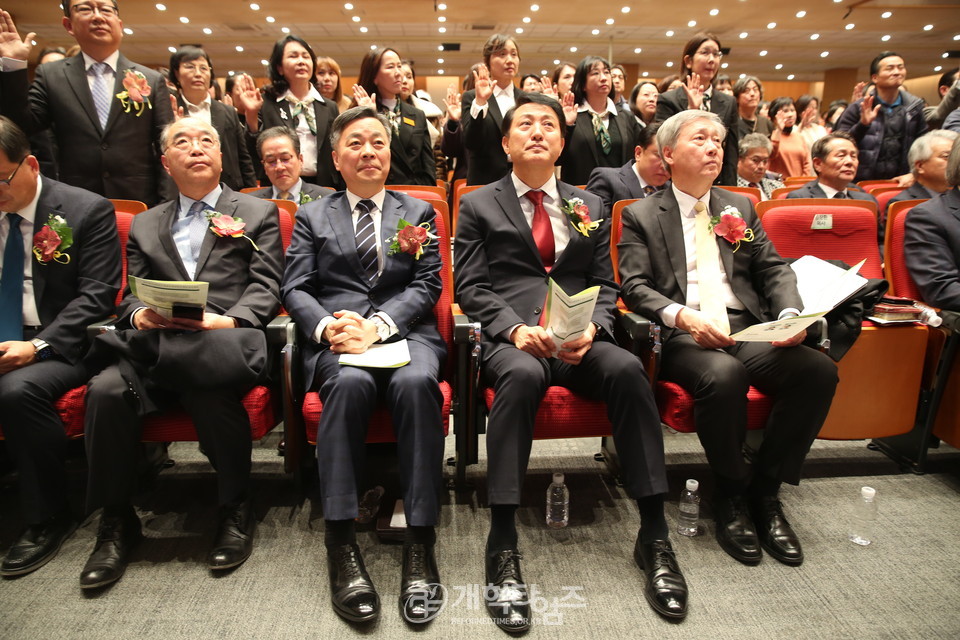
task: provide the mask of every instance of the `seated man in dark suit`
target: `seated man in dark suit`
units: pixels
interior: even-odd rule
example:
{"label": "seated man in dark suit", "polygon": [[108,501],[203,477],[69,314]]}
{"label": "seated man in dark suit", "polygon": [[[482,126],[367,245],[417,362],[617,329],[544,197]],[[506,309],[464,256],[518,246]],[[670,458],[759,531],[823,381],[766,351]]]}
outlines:
{"label": "seated man in dark suit", "polygon": [[[784,516],[778,496],[781,483],[798,484],[804,459],[828,412],[838,379],[835,364],[827,355],[802,345],[805,331],[782,343],[737,342],[729,335],[759,322],[797,315],[802,307],[795,276],[767,238],[748,198],[711,186],[722,165],[724,126],[715,114],[687,110],[663,122],[657,136],[663,158],[670,170],[673,187],[626,208],[623,219],[623,234],[619,246],[622,298],[629,309],[664,324],[661,378],[677,383],[694,395],[696,429],[716,479],[715,511],[717,539],[724,551],[747,565],[761,562],[761,547],[776,559],[792,566],[804,561],[800,542]],[[747,422],[747,390],[750,384],[774,398],[762,445],[752,465],[747,465],[742,452]],[[745,237],[735,242],[720,236],[715,226],[723,213],[743,221]]]}
{"label": "seated man in dark suit", "polygon": [[271,186],[252,191],[249,195],[265,199],[291,200],[301,205],[331,193],[331,189],[303,181],[300,176],[303,163],[299,138],[289,127],[277,126],[264,130],[257,138],[257,149],[259,157]]}
{"label": "seated man in dark suit", "polygon": [[654,193],[662,188],[669,178],[659,157],[659,152],[656,142],[656,131],[659,126],[655,123],[642,128],[638,133],[634,160],[619,168],[597,167],[591,172],[586,190],[601,197],[606,213],[605,217],[609,217],[613,204],[620,200],[641,198]]}
{"label": "seated man in dark suit", "polygon": [[188,116],[167,127],[161,138],[165,152],[161,161],[180,191],[178,198],[135,216],[127,242],[127,263],[129,276],[169,281],[197,280],[209,283],[206,307],[198,318],[164,317],[141,303],[128,287],[118,311],[117,330],[98,337],[91,352],[91,365],[107,366],[91,380],[86,397],[85,432],[89,470],[88,509],[103,508],[96,546],[79,578],[83,589],[103,587],[122,577],[131,547],[142,537],[140,521],[131,502],[136,489],[137,461],[143,418],[160,410],[180,404],[192,418],[202,448],[216,470],[221,522],[207,561],[211,569],[227,569],[243,563],[251,554],[255,520],[249,497],[251,441],[249,417],[241,402],[245,392],[265,375],[267,355],[263,329],[279,310],[279,289],[283,258],[276,205],[238,193],[219,183],[221,173],[219,137],[212,125]]}
{"label": "seated man in dark suit", "polygon": [[850,134],[840,131],[835,131],[817,140],[811,148],[812,163],[817,179],[807,183],[800,188],[788,193],[786,198],[819,198],[856,199],[877,202],[873,197],[852,183],[856,175],[859,162],[859,152]]}
{"label": "seated man in dark suit", "polygon": [[[592,399],[605,401],[622,467],[624,487],[637,502],[642,520],[633,555],[646,576],[645,597],[659,614],[675,619],[686,616],[687,587],[670,542],[663,510],[666,485],[662,434],[652,391],[640,361],[612,340],[617,294],[609,253],[610,221],[602,218],[603,204],[598,197],[556,180],[552,169],[564,146],[565,122],[559,101],[540,94],[523,94],[504,118],[502,147],[512,158],[513,172],[494,183],[463,197],[456,241],[457,286],[463,311],[483,325],[483,381],[497,392],[487,423],[487,489],[492,521],[485,552],[487,610],[499,627],[517,633],[530,627],[530,604],[521,574],[515,518],[531,448],[536,412],[549,385],[563,385]],[[550,277],[570,295],[592,286],[601,287],[591,324],[580,337],[558,345],[540,323]],[[585,227],[573,226],[577,199],[590,211]]]}
{"label": "seated man in dark suit", "polygon": [[760,190],[761,200],[769,200],[774,189],[783,187],[784,183],[779,180],[767,176],[767,170],[772,149],[772,143],[768,136],[758,133],[748,133],[741,138],[738,144],[737,186],[756,188]]}
{"label": "seated man in dark suit", "polygon": [[[434,210],[429,204],[384,187],[390,170],[392,125],[371,107],[354,107],[339,115],[331,126],[334,165],[346,182],[347,190],[304,205],[298,213],[283,284],[283,301],[304,337],[304,373],[310,389],[318,389],[323,407],[316,438],[332,604],[336,612],[349,621],[364,622],[378,617],[381,602],[366,570],[355,536],[354,521],[358,514],[357,478],[361,470],[368,422],[380,398],[387,401],[397,439],[401,486],[407,525],[399,602],[403,617],[411,623],[429,623],[444,601],[434,550],[442,475],[444,437],[441,425],[441,396],[437,379],[446,348],[436,328],[433,308],[441,293],[441,260],[437,246],[425,237],[401,249],[397,237],[402,220],[434,235]],[[341,365],[340,355],[364,353],[374,344],[406,340],[410,362],[397,368],[371,368]]]}
{"label": "seated man in dark suit", "polygon": [[[26,135],[8,119],[0,116],[0,212],[0,276],[0,422],[9,452],[19,473],[19,486],[26,531],[9,549],[0,568],[0,575],[11,576],[29,573],[52,559],[76,523],[67,503],[64,467],[67,444],[64,425],[52,405],[63,393],[86,382],[88,375],[80,360],[87,349],[86,326],[111,314],[121,275],[120,249],[113,207],[106,198],[39,176],[39,162],[30,152]],[[69,246],[62,235],[68,230],[73,237]]]}
{"label": "seated man in dark suit", "polygon": [[946,177],[946,168],[951,149],[958,136],[956,132],[938,129],[927,133],[916,140],[910,148],[908,159],[915,180],[914,184],[890,199],[887,204],[887,209],[895,202],[910,200],[924,200],[934,198],[950,189]]}
{"label": "seated man in dark suit", "polygon": [[949,190],[941,195],[915,207],[907,214],[904,243],[905,260],[909,271],[921,292],[924,302],[940,308],[960,312],[960,186],[960,139],[954,142],[948,161],[946,175]]}

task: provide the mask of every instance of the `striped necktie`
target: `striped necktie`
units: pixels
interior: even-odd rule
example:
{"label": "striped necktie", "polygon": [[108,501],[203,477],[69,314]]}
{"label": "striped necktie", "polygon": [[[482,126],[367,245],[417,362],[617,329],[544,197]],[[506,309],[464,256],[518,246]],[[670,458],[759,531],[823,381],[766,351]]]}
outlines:
{"label": "striped necktie", "polygon": [[356,226],[356,237],[357,251],[361,266],[366,274],[369,282],[376,278],[378,267],[378,261],[374,220],[371,214],[376,205],[372,200],[364,199],[358,202],[357,209],[359,215]]}
{"label": "striped necktie", "polygon": [[110,69],[108,64],[101,62],[92,64],[88,72],[94,76],[92,95],[94,103],[102,129],[106,128],[108,118],[110,109],[110,91],[105,74]]}

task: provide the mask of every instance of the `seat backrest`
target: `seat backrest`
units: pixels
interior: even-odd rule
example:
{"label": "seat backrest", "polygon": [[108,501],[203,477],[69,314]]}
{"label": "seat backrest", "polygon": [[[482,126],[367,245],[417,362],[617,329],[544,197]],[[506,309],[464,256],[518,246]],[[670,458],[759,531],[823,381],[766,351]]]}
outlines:
{"label": "seat backrest", "polygon": [[445,200],[447,196],[445,187],[430,185],[386,185],[387,189],[403,192],[413,197],[426,200],[435,199],[440,199]]}
{"label": "seat backrest", "polygon": [[894,180],[864,180],[857,183],[858,186],[868,193],[873,194],[874,190],[882,188],[894,187],[898,187],[899,183]]}
{"label": "seat backrest", "polygon": [[619,276],[618,245],[622,232],[622,215],[623,209],[633,203],[638,201],[638,199],[626,199],[615,202],[612,208],[610,235],[610,252],[613,270],[617,282],[620,282]]}
{"label": "seat backrest", "polygon": [[841,260],[851,266],[866,258],[866,262],[859,272],[863,276],[869,278],[883,278],[877,238],[876,204],[872,202],[857,200],[807,199],[788,200],[763,202],[759,207],[764,208],[762,226],[780,255],[785,258],[799,258],[805,255],[812,255],[825,260]]}
{"label": "seat backrest", "polygon": [[778,188],[774,189],[771,194],[771,200],[786,199],[787,194],[802,187],[806,183],[799,183]]}
{"label": "seat backrest", "polygon": [[885,230],[884,273],[890,284],[890,291],[891,295],[907,297],[917,300],[922,300],[920,291],[910,275],[905,262],[904,239],[907,214],[912,208],[926,200],[909,200],[893,203],[887,213],[887,225]]}
{"label": "seat backrest", "polygon": [[760,189],[755,187],[743,187],[737,186],[717,185],[721,188],[731,192],[743,195],[750,199],[753,205],[756,206],[761,200]]}
{"label": "seat backrest", "polygon": [[283,251],[285,253],[291,242],[296,213],[298,205],[292,201],[286,200],[267,199],[267,201],[275,203],[278,208],[279,218],[279,222]]}
{"label": "seat backrest", "polygon": [[461,197],[465,194],[478,189],[486,185],[468,185],[464,184],[457,193],[455,191],[454,202],[454,208],[452,213],[451,232],[452,237],[456,237],[456,228]]}
{"label": "seat backrest", "polygon": [[253,186],[255,187],[245,187],[240,189],[240,193],[242,193],[247,194],[258,190],[262,188],[263,187],[257,186]]}
{"label": "seat backrest", "polygon": [[435,199],[429,202],[433,205],[436,214],[435,221],[439,251],[442,263],[441,272],[442,288],[441,293],[434,308],[438,331],[446,344],[448,356],[445,362],[442,378],[449,381],[453,379],[454,365],[453,319],[452,308],[454,297],[451,249],[451,237],[449,231],[449,217],[448,206],[445,200]]}
{"label": "seat backrest", "polygon": [[784,186],[801,186],[818,178],[815,175],[813,176],[797,176],[787,177],[783,179]]}
{"label": "seat backrest", "polygon": [[117,226],[121,249],[122,277],[119,290],[116,299],[116,304],[118,307],[122,300],[127,279],[127,243],[134,214],[120,210],[116,210],[115,213]]}
{"label": "seat backrest", "polygon": [[878,201],[878,210],[880,214],[879,220],[884,221],[886,218],[886,213],[891,199],[900,194],[904,189],[900,187],[882,187],[873,190],[869,193]]}
{"label": "seat backrest", "polygon": [[136,214],[147,210],[148,206],[141,201],[136,200],[118,199],[110,199],[110,201],[113,205],[115,210],[132,214]]}

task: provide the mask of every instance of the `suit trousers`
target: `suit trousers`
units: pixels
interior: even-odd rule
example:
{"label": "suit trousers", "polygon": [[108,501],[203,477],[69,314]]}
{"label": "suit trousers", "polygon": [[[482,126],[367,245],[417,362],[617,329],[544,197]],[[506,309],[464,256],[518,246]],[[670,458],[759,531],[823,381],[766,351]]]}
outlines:
{"label": "suit trousers", "polygon": [[634,355],[612,343],[596,341],[577,366],[554,359],[539,358],[511,346],[496,351],[484,363],[484,382],[495,389],[495,397],[487,423],[488,489],[488,504],[520,504],[523,482],[531,451],[536,413],[548,387],[554,385],[564,386],[593,400],[605,401],[607,408],[607,415],[612,425],[614,442],[621,461],[623,483],[632,497],[639,498],[667,492],[662,431],[651,387],[641,363]]}
{"label": "suit trousers", "polygon": [[773,398],[773,406],[769,416],[754,469],[763,475],[796,485],[799,481],[802,464],[828,413],[838,381],[837,366],[826,354],[802,345],[788,348],[775,347],[767,343],[739,342],[722,350],[701,348],[688,333],[677,331],[663,345],[661,379],[676,382],[694,396],[694,417],[697,433],[713,471],[720,476],[742,483],[749,481],[750,471],[742,453],[747,421],[747,392],[750,385]]}
{"label": "suit trousers", "polygon": [[438,383],[440,363],[434,349],[413,340],[407,340],[412,362],[398,369],[375,369],[339,365],[339,355],[327,349],[320,353],[313,388],[318,388],[323,405],[317,436],[317,457],[324,518],[328,520],[355,519],[358,514],[358,480],[364,465],[366,436],[370,418],[379,403],[385,402],[390,412],[398,445],[399,471],[406,521],[413,526],[433,526],[438,522],[440,493],[443,483],[442,474],[444,439],[441,416],[442,398]]}
{"label": "suit trousers", "polygon": [[[90,380],[86,397],[85,438],[89,475],[87,498],[88,512],[103,507],[115,507],[129,504],[136,490],[143,418],[138,415],[136,403],[128,399],[129,385],[120,372],[119,365],[113,364]],[[248,415],[242,404],[245,388],[215,388],[176,393],[161,389],[150,390],[150,398],[163,410],[181,405],[192,418],[201,446],[217,473],[219,505],[231,505],[246,500],[249,496],[252,445]]]}
{"label": "suit trousers", "polygon": [[24,517],[26,524],[37,524],[67,509],[66,486],[64,467],[67,443],[64,425],[52,404],[70,389],[83,385],[88,377],[87,369],[80,364],[75,365],[56,359],[51,359],[14,370],[0,376],[0,419],[10,454],[19,473],[19,490]]}

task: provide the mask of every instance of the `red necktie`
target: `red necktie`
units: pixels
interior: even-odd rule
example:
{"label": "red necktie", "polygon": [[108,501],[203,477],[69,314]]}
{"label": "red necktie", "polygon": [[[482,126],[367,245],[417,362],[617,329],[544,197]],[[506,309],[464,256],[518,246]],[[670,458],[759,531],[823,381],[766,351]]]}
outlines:
{"label": "red necktie", "polygon": [[544,192],[539,190],[530,190],[525,195],[534,205],[534,214],[531,226],[533,238],[539,251],[542,262],[547,272],[551,271],[555,258],[555,242],[549,215],[543,205]]}

